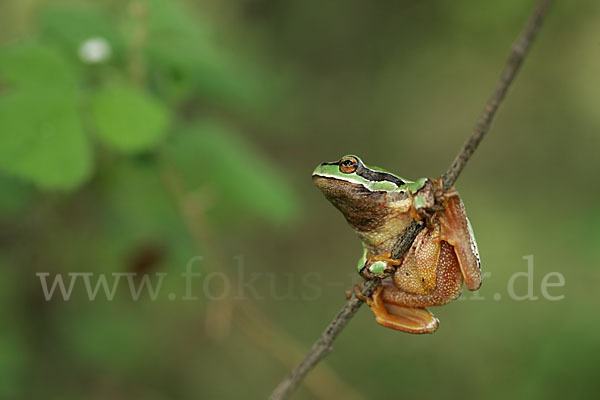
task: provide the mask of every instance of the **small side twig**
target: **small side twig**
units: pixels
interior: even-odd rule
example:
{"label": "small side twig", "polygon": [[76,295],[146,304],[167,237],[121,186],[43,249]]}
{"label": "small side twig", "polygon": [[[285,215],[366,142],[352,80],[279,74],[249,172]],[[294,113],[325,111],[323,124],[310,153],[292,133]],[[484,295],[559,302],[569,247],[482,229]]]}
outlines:
{"label": "small side twig", "polygon": [[[551,0],[540,0],[530,16],[524,29],[511,48],[509,56],[496,86],[472,132],[449,168],[442,177],[444,191],[448,190],[453,186],[464,167],[489,129],[492,121],[498,109],[526,56],[544,18],[547,13]],[[268,400],[282,400],[288,398],[311,369],[332,350],[333,341],[360,308],[362,302],[353,294],[338,313],[309,351],[302,362],[277,386]],[[419,232],[423,228],[422,224],[414,222],[404,233],[393,251],[393,256],[398,259],[407,251]],[[370,296],[378,286],[380,279],[373,279],[361,283],[361,293],[365,296]]]}

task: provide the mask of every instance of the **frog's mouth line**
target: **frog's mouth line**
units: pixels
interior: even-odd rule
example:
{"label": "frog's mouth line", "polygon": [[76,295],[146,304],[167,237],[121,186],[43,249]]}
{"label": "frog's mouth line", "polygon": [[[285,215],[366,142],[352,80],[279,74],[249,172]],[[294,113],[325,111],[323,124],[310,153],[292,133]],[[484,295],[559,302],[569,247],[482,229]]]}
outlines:
{"label": "frog's mouth line", "polygon": [[357,179],[354,179],[349,175],[343,179],[335,175],[331,175],[323,173],[316,173],[312,175],[313,181],[316,179],[324,179],[328,181],[344,182],[345,184],[360,186],[366,190],[371,191],[364,183]]}
{"label": "frog's mouth line", "polygon": [[[331,180],[329,181],[343,182],[354,185],[359,186],[365,190],[374,193],[380,192],[383,193],[394,190],[399,189],[398,183],[391,181],[383,179],[377,180],[371,180],[367,179],[362,176],[355,174],[350,174],[346,175],[342,178],[337,175],[320,172],[312,174],[313,180],[316,178],[321,178]],[[379,182],[388,182],[395,186],[386,190],[370,188],[369,183],[373,184]],[[398,182],[402,180],[397,179]]]}
{"label": "frog's mouth line", "polygon": [[[375,195],[378,196],[384,195],[388,193],[387,191],[379,190],[372,190],[366,186],[363,182],[345,180],[335,176],[330,176],[318,174],[312,174],[313,182],[324,194],[330,201],[336,202],[340,199],[346,199],[346,203],[352,203],[363,202],[366,197]],[[354,207],[358,207],[356,203]]]}

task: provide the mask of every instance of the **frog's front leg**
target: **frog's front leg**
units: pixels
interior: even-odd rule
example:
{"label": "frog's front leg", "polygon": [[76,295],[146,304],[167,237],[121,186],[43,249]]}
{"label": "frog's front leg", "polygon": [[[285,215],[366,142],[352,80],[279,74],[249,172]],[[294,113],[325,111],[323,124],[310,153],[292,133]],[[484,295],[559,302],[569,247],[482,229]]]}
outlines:
{"label": "frog's front leg", "polygon": [[437,330],[439,323],[438,319],[430,312],[425,308],[414,308],[402,306],[396,304],[384,302],[383,294],[386,289],[395,288],[391,282],[384,281],[367,301],[375,317],[377,323],[384,326],[409,333],[419,334],[432,333]]}
{"label": "frog's front leg", "polygon": [[364,248],[362,257],[358,260],[358,266],[359,274],[365,279],[384,278],[393,274],[398,266],[402,264],[403,258],[397,259],[392,258],[391,252],[387,252],[375,255],[368,255],[367,249]]}

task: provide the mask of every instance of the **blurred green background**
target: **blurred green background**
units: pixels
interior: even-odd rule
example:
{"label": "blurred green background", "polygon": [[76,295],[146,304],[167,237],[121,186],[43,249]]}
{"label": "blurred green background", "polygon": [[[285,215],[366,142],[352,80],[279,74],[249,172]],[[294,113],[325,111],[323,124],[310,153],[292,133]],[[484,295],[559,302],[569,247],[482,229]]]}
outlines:
{"label": "blurred green background", "polygon": [[[533,1],[421,1],[372,2],[364,0],[305,1],[103,0],[73,1],[3,0],[0,9],[0,399],[262,399],[300,359],[344,302],[344,291],[357,281],[354,268],[361,246],[343,218],[310,183],[313,166],[351,152],[407,178],[436,177],[446,169],[470,131],[496,81],[511,45],[533,7]],[[598,306],[600,220],[598,172],[600,140],[600,3],[595,0],[556,3],[490,132],[457,183],[477,235],[486,278],[479,294],[464,293],[462,299],[433,310],[442,323],[434,335],[412,336],[378,326],[365,306],[337,339],[333,353],[313,371],[294,399],[435,398],[580,398],[597,396],[600,355]],[[88,273],[92,290],[102,275],[110,285],[122,274],[111,301],[100,286],[94,301],[89,299],[82,274],[76,278],[68,302],[57,289],[47,301],[42,286],[61,274],[68,289],[69,273]],[[527,271],[529,255],[533,255],[532,294],[537,300],[515,300],[508,295],[511,275]],[[543,296],[542,281],[551,271],[563,274],[565,286],[548,288],[549,295],[565,297],[552,302]],[[530,285],[522,275],[514,280],[514,293],[524,297]],[[140,285],[161,283],[154,298]],[[186,264],[202,276],[185,280]],[[135,301],[130,284],[142,293]]]}

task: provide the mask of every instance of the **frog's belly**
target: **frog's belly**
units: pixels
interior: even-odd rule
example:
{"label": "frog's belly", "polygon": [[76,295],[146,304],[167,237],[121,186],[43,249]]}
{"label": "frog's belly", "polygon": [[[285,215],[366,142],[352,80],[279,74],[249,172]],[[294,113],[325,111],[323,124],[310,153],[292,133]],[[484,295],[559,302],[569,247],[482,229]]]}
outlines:
{"label": "frog's belly", "polygon": [[394,218],[389,218],[381,227],[374,231],[364,232],[359,232],[360,239],[361,239],[367,248],[369,255],[375,255],[392,251],[399,237],[412,222],[412,218],[408,216],[397,216]]}

